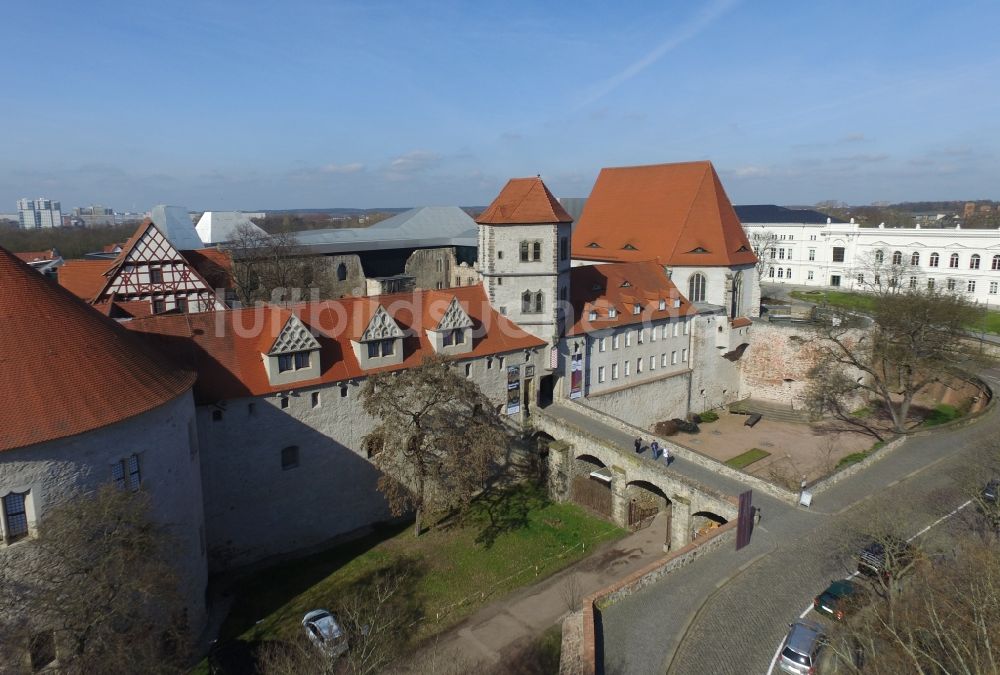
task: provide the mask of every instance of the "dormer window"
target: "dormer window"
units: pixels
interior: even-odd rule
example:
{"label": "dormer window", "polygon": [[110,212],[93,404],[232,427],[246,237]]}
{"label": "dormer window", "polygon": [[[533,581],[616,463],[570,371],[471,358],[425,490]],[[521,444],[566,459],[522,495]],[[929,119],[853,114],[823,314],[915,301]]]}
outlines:
{"label": "dormer window", "polygon": [[662,311],[666,309],[666,301],[665,299],[661,299],[659,301],[658,308],[661,312]]}
{"label": "dormer window", "polygon": [[709,252],[704,248],[702,247],[696,247],[696,248],[689,252],[690,253],[701,254]]}
{"label": "dormer window", "polygon": [[600,248],[599,244],[595,243],[597,242],[592,242],[588,244],[587,243],[587,248]]}
{"label": "dormer window", "polygon": [[748,252],[749,250],[746,245],[742,245],[736,252]]}
{"label": "dormer window", "polygon": [[642,310],[642,306],[636,303],[633,307],[633,315],[637,315],[641,314]]}
{"label": "dormer window", "polygon": [[590,321],[594,321],[598,319],[597,318],[598,314],[596,310],[590,310],[588,317]]}
{"label": "dormer window", "polygon": [[311,366],[310,351],[301,351],[299,352],[279,354],[278,359],[279,372],[295,371],[296,370],[307,369]]}
{"label": "dormer window", "polygon": [[628,288],[632,286],[628,280],[624,280],[621,284],[620,287],[624,288]]}
{"label": "dormer window", "polygon": [[465,329],[459,328],[450,330],[444,332],[442,336],[442,344],[445,346],[461,345],[465,343]]}
{"label": "dormer window", "polygon": [[394,346],[395,340],[391,338],[368,342],[367,345],[369,358],[381,358],[394,355],[395,351]]}
{"label": "dormer window", "polygon": [[608,313],[609,318],[613,318],[612,319],[617,317],[617,309],[612,307],[613,308],[609,308]]}
{"label": "dormer window", "polygon": [[626,244],[623,248],[623,250],[634,251],[638,250],[636,247],[631,244]]}

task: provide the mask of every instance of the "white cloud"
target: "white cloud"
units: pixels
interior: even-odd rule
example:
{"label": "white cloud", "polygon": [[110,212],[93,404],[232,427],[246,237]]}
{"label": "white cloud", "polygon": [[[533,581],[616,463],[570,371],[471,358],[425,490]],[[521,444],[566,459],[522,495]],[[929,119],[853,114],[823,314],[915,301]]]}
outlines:
{"label": "white cloud", "polygon": [[365,167],[362,163],[354,162],[356,163],[338,164],[328,164],[320,168],[321,173],[336,174],[351,174],[363,171]]}

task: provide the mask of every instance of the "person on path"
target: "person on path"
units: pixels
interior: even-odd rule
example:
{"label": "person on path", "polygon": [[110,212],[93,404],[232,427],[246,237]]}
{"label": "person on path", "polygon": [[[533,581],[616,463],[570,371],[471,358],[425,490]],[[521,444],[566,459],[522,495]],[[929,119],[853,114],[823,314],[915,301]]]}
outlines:
{"label": "person on path", "polygon": [[760,523],[762,516],[760,507],[754,507],[753,521],[755,528]]}
{"label": "person on path", "polygon": [[642,441],[641,437],[636,437],[634,441],[635,452],[639,454],[642,450]]}
{"label": "person on path", "polygon": [[671,462],[671,456],[669,447],[664,446],[663,451],[663,456],[665,463],[669,466]]}
{"label": "person on path", "polygon": [[654,440],[651,442],[650,447],[652,455],[652,458],[654,461],[658,459],[660,450],[658,442]]}

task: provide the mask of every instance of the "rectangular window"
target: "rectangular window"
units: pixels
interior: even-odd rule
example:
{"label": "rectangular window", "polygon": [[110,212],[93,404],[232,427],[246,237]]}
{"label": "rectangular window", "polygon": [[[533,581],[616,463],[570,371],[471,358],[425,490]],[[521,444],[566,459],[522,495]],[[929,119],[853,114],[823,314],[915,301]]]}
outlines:
{"label": "rectangular window", "polygon": [[471,377],[471,363],[466,363],[465,366],[465,375],[467,378]]}
{"label": "rectangular window", "polygon": [[654,356],[650,356],[649,359],[649,368],[651,371],[656,369],[656,357]]}
{"label": "rectangular window", "polygon": [[282,470],[288,470],[299,466],[299,450],[298,446],[287,446],[281,450],[281,466]]}
{"label": "rectangular window", "polygon": [[784,260],[785,258],[785,250],[786,249],[782,248],[778,250],[778,259],[780,260]]}
{"label": "rectangular window", "polygon": [[650,341],[654,343],[657,339],[657,329],[655,326],[650,329]]}
{"label": "rectangular window", "polygon": [[631,361],[627,359],[624,363],[624,376],[626,377],[630,376]]}
{"label": "rectangular window", "polygon": [[772,248],[769,250],[770,256],[769,256],[772,260],[776,258],[776,249]]}
{"label": "rectangular window", "polygon": [[529,259],[529,243],[526,241],[520,241],[520,258],[522,262],[527,262]]}
{"label": "rectangular window", "polygon": [[975,292],[976,286],[976,281],[974,280],[968,280],[967,285],[967,292]]}
{"label": "rectangular window", "polygon": [[631,345],[631,340],[632,332],[630,331],[626,331],[625,334],[625,347],[630,347]]}
{"label": "rectangular window", "polygon": [[116,487],[123,489],[127,488],[132,491],[136,491],[139,489],[141,482],[139,459],[137,455],[133,454],[127,459],[120,460],[112,465],[112,477]]}
{"label": "rectangular window", "polygon": [[811,261],[815,261],[815,249],[809,249],[808,252],[808,260]]}
{"label": "rectangular window", "polygon": [[666,353],[662,353],[664,354],[661,354],[661,364],[660,362],[661,367],[666,367],[668,364],[668,358]]}
{"label": "rectangular window", "polygon": [[532,247],[532,260],[537,261],[541,261],[541,243],[535,240]]}
{"label": "rectangular window", "polygon": [[598,339],[598,348],[599,352],[605,352],[606,350],[606,337],[602,337]]}
{"label": "rectangular window", "polygon": [[599,366],[598,368],[597,377],[598,383],[603,383],[605,380],[605,366]]}
{"label": "rectangular window", "polygon": [[617,317],[617,309],[613,307],[612,307],[608,309],[608,317],[613,319]]}
{"label": "rectangular window", "polygon": [[311,406],[314,408],[319,407],[320,403],[320,392],[311,392]]}
{"label": "rectangular window", "polygon": [[560,260],[564,261],[568,259],[568,237],[560,237]]}
{"label": "rectangular window", "polygon": [[385,339],[380,341],[381,354],[383,357],[390,356],[394,354],[394,339]]}
{"label": "rectangular window", "polygon": [[28,523],[26,513],[26,505],[25,494],[12,493],[3,497],[3,504],[5,531],[5,538],[8,543],[18,540],[24,537],[28,534]]}
{"label": "rectangular window", "polygon": [[690,329],[690,321],[685,321],[684,323],[684,327],[683,334],[685,335],[689,335]]}
{"label": "rectangular window", "polygon": [[588,320],[593,321],[597,320],[597,312],[594,310],[590,310],[588,314]]}
{"label": "rectangular window", "polygon": [[619,364],[615,363],[611,365],[611,376],[612,380],[614,380],[618,379],[619,373],[618,365]]}
{"label": "rectangular window", "polygon": [[293,359],[292,354],[278,354],[278,367],[279,373],[288,371],[292,370],[293,366]]}
{"label": "rectangular window", "polygon": [[612,349],[616,351],[619,347],[620,339],[619,341],[620,335],[616,334],[612,336]]}
{"label": "rectangular window", "polygon": [[675,365],[677,362],[677,352],[672,350],[671,355],[671,365]]}
{"label": "rectangular window", "polygon": [[288,409],[289,405],[290,405],[289,401],[289,397],[283,395],[280,399],[280,408],[283,409]]}
{"label": "rectangular window", "polygon": [[832,262],[844,262],[845,254],[845,247],[832,247]]}
{"label": "rectangular window", "polygon": [[810,269],[807,273],[807,278],[808,280],[812,280],[814,277],[814,272],[811,270]]}
{"label": "rectangular window", "polygon": [[683,348],[681,351],[681,358],[682,362],[687,362],[687,348]]}
{"label": "rectangular window", "polygon": [[643,364],[643,360],[644,359],[640,358],[636,360],[636,374],[641,374],[642,372]]}
{"label": "rectangular window", "polygon": [[453,340],[454,336],[452,331],[445,331],[442,337],[442,346],[453,346]]}
{"label": "rectangular window", "polygon": [[935,281],[934,278],[928,278],[927,283],[928,290],[929,289],[934,289],[935,285]]}
{"label": "rectangular window", "polygon": [[643,344],[644,342],[644,329],[638,329],[637,332],[637,344]]}
{"label": "rectangular window", "polygon": [[349,390],[347,386],[343,384],[340,388],[340,397],[343,398],[347,398],[348,396]]}
{"label": "rectangular window", "polygon": [[165,300],[161,299],[153,299],[152,302],[152,310],[153,314],[159,314],[165,312]]}
{"label": "rectangular window", "polygon": [[493,366],[493,358],[491,357],[487,357],[486,362],[486,368],[487,370],[491,370]]}
{"label": "rectangular window", "polygon": [[633,315],[637,315],[641,314],[642,310],[642,306],[636,303],[633,307]]}
{"label": "rectangular window", "polygon": [[377,358],[379,355],[379,342],[367,342],[368,358]]}
{"label": "rectangular window", "polygon": [[664,299],[660,299],[658,304],[658,308],[661,312],[662,311],[666,309],[666,300]]}
{"label": "rectangular window", "polygon": [[994,281],[990,282],[989,289],[989,293],[992,294],[997,294],[998,292],[998,282]]}
{"label": "rectangular window", "polygon": [[295,369],[297,370],[302,369],[306,369],[310,367],[310,352],[306,351],[294,353]]}
{"label": "rectangular window", "polygon": [[163,273],[161,267],[150,267],[150,283],[156,284],[163,283]]}
{"label": "rectangular window", "polygon": [[187,297],[181,296],[175,298],[175,303],[177,308],[179,312],[184,313],[188,313],[188,301]]}
{"label": "rectangular window", "polygon": [[677,321],[672,324],[672,335],[673,337],[677,337],[679,333],[679,329],[680,325]]}

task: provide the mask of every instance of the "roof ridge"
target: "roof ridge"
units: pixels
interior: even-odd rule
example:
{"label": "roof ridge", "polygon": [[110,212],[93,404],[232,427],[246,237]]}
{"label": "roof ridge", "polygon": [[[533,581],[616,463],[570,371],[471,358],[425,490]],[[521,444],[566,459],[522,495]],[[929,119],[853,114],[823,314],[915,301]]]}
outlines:
{"label": "roof ridge", "polygon": [[[687,230],[689,220],[693,211],[695,203],[698,199],[704,186],[705,178],[707,174],[707,170],[703,172],[696,191],[695,189],[693,195],[684,218],[681,224],[682,232]],[[682,237],[678,236],[674,242],[674,246],[670,253],[672,259],[677,253],[677,249],[680,245]],[[706,163],[706,169],[711,165]]]}

